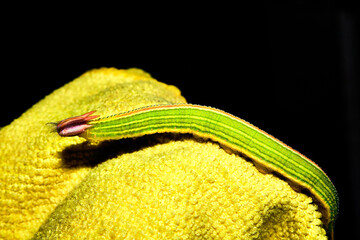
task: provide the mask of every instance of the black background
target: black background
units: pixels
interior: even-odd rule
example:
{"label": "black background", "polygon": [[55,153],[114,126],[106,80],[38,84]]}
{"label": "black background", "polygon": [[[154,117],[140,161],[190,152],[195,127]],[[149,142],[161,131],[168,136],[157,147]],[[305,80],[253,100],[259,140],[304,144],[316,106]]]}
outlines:
{"label": "black background", "polygon": [[69,6],[39,6],[36,12],[24,6],[20,10],[14,6],[1,9],[5,13],[12,13],[2,18],[1,71],[1,102],[2,114],[0,126],[6,125],[48,94],[90,69],[101,67],[129,68],[134,67],[143,69],[160,81],[179,87],[188,102],[216,107],[238,116],[263,129],[306,155],[320,165],[333,181],[338,190],[340,198],[340,212],[335,228],[335,236],[339,239],[346,236],[360,239],[359,230],[360,203],[359,136],[359,11],[351,2],[289,1],[285,4],[279,3],[262,6],[240,6],[215,3],[196,6],[190,3],[179,3],[143,6],[140,2],[129,6],[96,5],[77,8]]}

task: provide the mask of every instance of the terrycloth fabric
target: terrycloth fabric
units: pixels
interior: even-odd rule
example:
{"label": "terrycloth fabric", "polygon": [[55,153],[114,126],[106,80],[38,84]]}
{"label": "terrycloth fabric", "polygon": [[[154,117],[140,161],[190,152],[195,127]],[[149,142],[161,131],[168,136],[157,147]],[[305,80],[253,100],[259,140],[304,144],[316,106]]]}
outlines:
{"label": "terrycloth fabric", "polygon": [[189,135],[159,134],[144,137],[92,144],[79,137],[63,138],[53,131],[53,126],[45,124],[96,110],[102,117],[148,105],[185,102],[178,89],[156,81],[148,74],[140,70],[99,69],[90,71],[49,95],[7,126],[0,129],[0,238],[5,239],[114,239],[301,239],[326,239],[317,207],[308,196],[296,192],[284,181],[271,174],[262,174],[251,163],[234,154],[227,153],[215,143],[195,138]]}

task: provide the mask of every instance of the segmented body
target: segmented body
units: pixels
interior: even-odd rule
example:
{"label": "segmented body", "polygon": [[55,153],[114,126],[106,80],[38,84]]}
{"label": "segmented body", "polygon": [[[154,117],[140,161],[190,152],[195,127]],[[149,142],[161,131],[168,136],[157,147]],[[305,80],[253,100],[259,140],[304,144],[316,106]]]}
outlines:
{"label": "segmented body", "polygon": [[278,173],[294,184],[308,190],[313,198],[318,204],[323,215],[323,221],[330,235],[332,235],[333,227],[338,211],[338,197],[336,189],[328,177],[321,169],[318,165],[306,157],[270,135],[247,122],[241,119],[223,111],[214,108],[196,105],[186,104],[178,104],[174,105],[164,105],[145,107],[128,112],[106,117],[86,121],[91,127],[86,127],[82,133],[76,134],[91,140],[104,140],[137,137],[149,134],[169,132],[174,133],[189,133],[218,142],[222,145],[231,149],[252,160],[258,165],[264,166],[265,168]]}

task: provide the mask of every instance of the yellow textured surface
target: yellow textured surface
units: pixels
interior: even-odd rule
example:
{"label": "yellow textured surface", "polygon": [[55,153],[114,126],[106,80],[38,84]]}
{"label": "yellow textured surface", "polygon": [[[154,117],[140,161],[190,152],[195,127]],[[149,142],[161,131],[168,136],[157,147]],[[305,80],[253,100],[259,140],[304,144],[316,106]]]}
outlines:
{"label": "yellow textured surface", "polygon": [[124,70],[101,69],[90,71],[49,95],[7,126],[0,130],[0,239],[28,239],[34,237],[38,239],[187,239],[326,239],[318,211],[311,198],[292,190],[287,183],[270,174],[262,174],[250,163],[236,155],[227,153],[216,144],[192,138],[187,135],[154,135],[131,140],[124,140],[88,145],[82,137],[62,138],[50,130],[51,126],[45,124],[94,110],[104,116],[147,105],[185,102],[178,89],[156,81],[148,74],[136,69]]}

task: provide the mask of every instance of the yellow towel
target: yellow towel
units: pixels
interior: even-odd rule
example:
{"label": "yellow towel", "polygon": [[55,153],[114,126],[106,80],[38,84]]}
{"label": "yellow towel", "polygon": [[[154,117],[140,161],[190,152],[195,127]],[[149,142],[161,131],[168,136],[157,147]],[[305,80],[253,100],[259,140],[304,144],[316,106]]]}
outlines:
{"label": "yellow towel", "polygon": [[249,162],[234,154],[229,154],[214,143],[184,135],[161,134],[96,144],[89,144],[81,137],[63,138],[53,131],[53,126],[45,124],[94,110],[102,116],[113,114],[148,105],[185,102],[178,89],[155,80],[148,74],[138,69],[121,70],[104,68],[87,72],[43,99],[10,124],[0,130],[0,239],[112,239],[327,239],[320,219],[321,215],[310,197],[296,192],[284,181],[271,174],[262,174]]}

